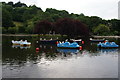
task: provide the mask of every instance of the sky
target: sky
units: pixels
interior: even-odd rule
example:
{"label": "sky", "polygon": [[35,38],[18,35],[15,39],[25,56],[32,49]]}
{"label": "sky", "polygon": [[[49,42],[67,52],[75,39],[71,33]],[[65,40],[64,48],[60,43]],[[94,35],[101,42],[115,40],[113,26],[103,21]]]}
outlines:
{"label": "sky", "polygon": [[12,1],[15,3],[19,1],[24,3],[28,5],[34,5],[34,4],[38,7],[40,7],[44,12],[46,9],[47,8],[53,8],[59,10],[65,10],[69,12],[70,13],[80,14],[82,13],[87,16],[98,16],[104,19],[118,19],[118,3],[120,0],[0,0],[0,2],[3,1],[7,2]]}

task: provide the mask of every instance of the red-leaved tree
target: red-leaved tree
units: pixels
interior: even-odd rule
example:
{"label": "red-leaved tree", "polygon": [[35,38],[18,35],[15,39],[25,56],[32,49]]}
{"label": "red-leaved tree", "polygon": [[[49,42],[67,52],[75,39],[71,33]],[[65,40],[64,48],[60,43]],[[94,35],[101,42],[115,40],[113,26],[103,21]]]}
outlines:
{"label": "red-leaved tree", "polygon": [[45,20],[43,21],[38,22],[35,26],[34,33],[41,34],[48,34],[51,30],[52,32],[52,27],[53,29],[52,24],[52,23]]}
{"label": "red-leaved tree", "polygon": [[89,31],[86,25],[79,21],[80,20],[75,20],[68,18],[64,18],[66,19],[61,19],[56,22],[55,25],[55,29],[56,33],[63,35],[67,35],[71,37],[72,36],[89,36]]}

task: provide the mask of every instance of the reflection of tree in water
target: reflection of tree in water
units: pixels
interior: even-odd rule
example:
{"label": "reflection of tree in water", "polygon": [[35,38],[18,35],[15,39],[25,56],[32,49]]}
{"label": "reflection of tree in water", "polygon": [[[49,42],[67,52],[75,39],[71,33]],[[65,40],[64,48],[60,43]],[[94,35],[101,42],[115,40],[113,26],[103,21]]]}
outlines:
{"label": "reflection of tree in water", "polygon": [[96,47],[97,43],[93,43],[89,41],[88,43],[87,41],[87,43],[83,45],[83,49],[84,49],[90,52],[90,53],[94,53],[97,52],[97,45]]}
{"label": "reflection of tree in water", "polygon": [[47,60],[48,59],[53,59],[53,60],[57,57],[57,53],[53,53],[49,52],[51,53],[47,52],[45,56]]}

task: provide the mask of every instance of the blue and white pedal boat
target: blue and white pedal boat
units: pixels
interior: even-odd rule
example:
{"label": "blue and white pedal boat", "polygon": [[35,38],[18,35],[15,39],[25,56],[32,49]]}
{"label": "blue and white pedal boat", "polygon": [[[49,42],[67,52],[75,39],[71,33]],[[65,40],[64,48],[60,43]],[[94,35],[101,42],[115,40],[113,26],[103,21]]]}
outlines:
{"label": "blue and white pedal boat", "polygon": [[118,45],[114,42],[106,42],[104,43],[100,43],[96,45],[100,48],[118,48],[120,46]]}
{"label": "blue and white pedal boat", "polygon": [[73,49],[80,49],[81,46],[77,44],[79,43],[76,42],[71,43],[69,42],[64,42],[66,43],[62,42],[64,43],[59,42],[57,45],[58,48],[62,48]]}

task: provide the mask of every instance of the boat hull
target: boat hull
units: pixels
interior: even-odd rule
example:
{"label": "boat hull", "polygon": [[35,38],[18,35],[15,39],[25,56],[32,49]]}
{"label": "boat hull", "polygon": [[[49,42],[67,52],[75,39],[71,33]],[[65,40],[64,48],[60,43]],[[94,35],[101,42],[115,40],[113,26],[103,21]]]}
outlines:
{"label": "boat hull", "polygon": [[58,40],[40,40],[39,43],[42,44],[56,44]]}
{"label": "boat hull", "polygon": [[92,42],[104,42],[106,40],[89,40]]}
{"label": "boat hull", "polygon": [[20,44],[20,46],[30,46],[32,44]]}
{"label": "boat hull", "polygon": [[18,43],[13,43],[13,45],[21,45]]}
{"label": "boat hull", "polygon": [[80,49],[80,47],[59,47],[57,48],[64,49]]}
{"label": "boat hull", "polygon": [[120,48],[118,47],[109,47],[97,46],[100,48],[107,48],[105,49],[109,48],[107,49],[114,48]]}

